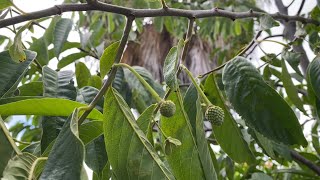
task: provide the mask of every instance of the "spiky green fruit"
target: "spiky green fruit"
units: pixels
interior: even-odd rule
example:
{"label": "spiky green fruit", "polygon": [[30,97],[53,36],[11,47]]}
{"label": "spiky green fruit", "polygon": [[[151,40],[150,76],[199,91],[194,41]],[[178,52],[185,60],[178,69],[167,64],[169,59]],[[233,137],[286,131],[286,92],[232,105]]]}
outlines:
{"label": "spiky green fruit", "polygon": [[160,112],[162,116],[168,117],[172,117],[175,114],[176,108],[175,104],[170,100],[165,101],[161,102],[160,108]]}
{"label": "spiky green fruit", "polygon": [[205,113],[205,118],[213,124],[211,125],[221,126],[223,124],[224,120],[224,113],[223,109],[218,106],[215,106],[213,105],[208,107]]}

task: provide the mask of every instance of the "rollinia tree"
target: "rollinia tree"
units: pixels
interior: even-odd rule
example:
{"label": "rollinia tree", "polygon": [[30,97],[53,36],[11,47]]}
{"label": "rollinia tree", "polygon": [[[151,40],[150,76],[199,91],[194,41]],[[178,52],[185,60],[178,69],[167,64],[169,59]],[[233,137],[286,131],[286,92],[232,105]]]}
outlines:
{"label": "rollinia tree", "polygon": [[[296,0],[286,5],[280,0],[274,2],[279,13],[271,14],[258,7],[255,1],[166,1],[133,0],[129,1],[70,1],[36,12],[24,12],[24,7],[17,7],[11,0],[0,0],[0,31],[8,31],[8,36],[0,36],[0,45],[4,48],[0,55],[0,177],[6,179],[190,179],[319,179],[320,172],[319,161],[320,145],[318,132],[320,108],[320,59],[317,55],[320,47],[320,12],[319,5],[302,15],[306,0],[299,4],[294,15],[288,15],[288,10],[293,11]],[[266,44],[282,46],[277,52],[267,53]],[[78,32],[81,41],[69,41],[69,32]],[[274,34],[277,25],[285,27],[283,34]],[[92,177],[88,177],[84,162],[93,172]],[[253,54],[258,47],[263,54],[262,58]],[[65,70],[74,67],[75,71]],[[69,13],[71,18],[63,16]]]}

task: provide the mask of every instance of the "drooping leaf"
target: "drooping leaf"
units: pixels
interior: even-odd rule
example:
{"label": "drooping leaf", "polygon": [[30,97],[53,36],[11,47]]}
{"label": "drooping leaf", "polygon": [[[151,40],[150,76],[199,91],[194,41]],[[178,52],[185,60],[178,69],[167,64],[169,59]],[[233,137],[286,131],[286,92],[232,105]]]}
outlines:
{"label": "drooping leaf", "polygon": [[57,23],[61,18],[61,16],[56,16],[54,17],[53,17],[50,23],[50,24],[46,30],[43,36],[43,37],[47,43],[49,45],[53,43],[54,35],[55,28]]}
{"label": "drooping leaf", "polygon": [[178,85],[177,77],[177,73],[178,67],[177,67],[183,46],[184,46],[184,41],[182,40],[180,40],[177,46],[172,47],[169,52],[165,60],[163,70],[164,79],[167,85],[173,90],[177,89]]}
{"label": "drooping leaf", "polygon": [[[203,168],[207,168],[213,171],[210,166],[208,167],[203,167],[202,160],[200,157],[200,153],[204,150],[198,148],[196,139],[193,134],[192,127],[189,120],[188,115],[184,109],[183,104],[182,98],[178,88],[178,92],[173,92],[169,95],[168,99],[174,102],[176,106],[176,111],[173,117],[167,118],[161,115],[161,127],[164,133],[167,137],[171,137],[179,140],[182,144],[172,149],[170,154],[166,155],[169,164],[174,174],[177,179],[206,179],[206,175]],[[210,178],[208,179],[216,179],[214,172],[209,173],[211,174],[207,174]],[[204,157],[208,154],[203,154]],[[196,114],[198,112],[191,112]]]}
{"label": "drooping leaf", "polygon": [[[29,153],[23,153],[17,155],[11,159],[10,159],[6,168],[3,172],[3,178],[1,179],[28,179],[31,171],[31,168],[37,157]],[[30,176],[34,178],[32,175]]]}
{"label": "drooping leaf", "polygon": [[59,68],[57,69],[61,69],[74,62],[77,60],[79,60],[79,59],[84,57],[87,56],[87,53],[81,52],[77,53],[74,53],[62,58],[61,59],[58,63],[57,67]]}
{"label": "drooping leaf", "polygon": [[86,145],[103,134],[103,122],[101,121],[91,121],[89,122],[83,123],[79,128],[80,135],[79,136],[80,138],[83,142]]}
{"label": "drooping leaf", "polygon": [[12,1],[10,0],[0,0],[0,10],[1,10],[5,9],[13,5]]}
{"label": "drooping leaf", "polygon": [[106,148],[110,164],[117,179],[141,178],[148,179],[175,179],[173,175],[168,168],[160,158],[144,134],[139,128],[130,109],[121,96],[113,89],[109,89],[106,95],[104,110],[104,131]]}
{"label": "drooping leaf", "polygon": [[[2,105],[0,105],[0,114],[4,116],[15,115],[34,115],[55,116],[68,116],[75,108],[85,106],[84,104],[77,102],[65,99],[55,98],[44,98],[40,99],[29,99]],[[100,120],[102,119],[102,115],[98,110],[94,109],[87,118],[92,119]]]}
{"label": "drooping leaf", "polygon": [[[57,72],[51,69],[47,66],[44,66],[42,71],[43,75],[43,85],[44,89],[43,94],[44,97],[58,98],[62,98],[72,100],[76,100],[76,89],[73,84],[73,72],[69,71],[61,71]],[[48,146],[59,134],[62,127],[66,121],[66,117],[52,116],[43,116],[41,123],[42,127],[41,150],[45,150]],[[70,110],[69,113],[70,115]]]}
{"label": "drooping leaf", "polygon": [[88,144],[86,146],[86,154],[85,161],[89,168],[91,168],[95,174],[97,174],[100,178],[101,180],[103,175],[102,175],[104,167],[107,165],[108,159],[106,152],[106,150],[104,140],[104,136],[102,135]]}
{"label": "drooping leaf", "polygon": [[225,114],[224,123],[220,126],[213,126],[213,132],[217,141],[223,150],[227,153],[230,158],[239,163],[247,162],[249,164],[254,162],[254,157],[247,144],[243,138],[242,134],[229,110],[229,108],[225,105],[225,101],[217,85],[215,76],[212,73],[206,80],[204,88],[204,92],[208,98],[213,104],[218,106],[223,109]]}
{"label": "drooping leaf", "polygon": [[8,138],[9,134],[10,136],[9,132],[5,126],[5,125],[1,117],[0,118],[0,152],[1,156],[0,161],[0,177],[2,177],[3,172],[7,165],[9,160],[13,157],[14,157],[15,153],[9,138],[12,138],[10,137]]}
{"label": "drooping leaf", "polygon": [[259,19],[260,25],[259,31],[260,30],[267,30],[273,27],[279,26],[280,24],[276,21],[269,15],[267,14],[262,15]]}
{"label": "drooping leaf", "polygon": [[104,77],[110,70],[114,62],[116,54],[117,53],[120,42],[118,41],[117,41],[108,46],[104,51],[100,59],[100,70],[101,78],[105,78]]}
{"label": "drooping leaf", "polygon": [[36,53],[30,51],[26,51],[27,60],[25,62],[17,64],[18,63],[13,62],[10,56],[8,51],[5,51],[0,53],[0,76],[1,74],[0,83],[0,98],[2,98],[10,95],[14,92],[21,80],[24,75],[27,71],[29,66],[35,58],[36,57]]}
{"label": "drooping leaf", "polygon": [[74,179],[81,179],[82,170],[83,162],[85,154],[85,150],[83,142],[79,138],[78,124],[79,110],[75,109],[62,128],[55,142],[49,155],[43,171],[40,177],[40,180],[55,179],[55,180]]}
{"label": "drooping leaf", "polygon": [[299,53],[286,50],[284,50],[281,55],[282,58],[287,61],[290,65],[296,72],[297,73],[301,76],[303,76],[299,68],[301,54]]}
{"label": "drooping leaf", "polygon": [[78,88],[81,88],[88,85],[89,80],[91,76],[91,75],[90,71],[84,63],[80,62],[76,63],[76,65],[75,69],[77,84],[78,84]]}
{"label": "drooping leaf", "polygon": [[226,94],[229,100],[237,112],[243,117],[246,122],[246,124],[264,136],[276,142],[282,143],[290,145],[296,144],[301,145],[306,145],[307,143],[297,118],[290,107],[275,90],[266,84],[256,68],[247,60],[242,57],[237,57],[231,60],[225,67],[223,71],[223,82]]}
{"label": "drooping leaf", "polygon": [[73,22],[71,19],[63,18],[60,18],[56,24],[54,31],[53,41],[55,52],[55,56],[58,57],[59,57],[59,55],[65,42],[66,42],[69,34],[72,28]]}
{"label": "drooping leaf", "polygon": [[11,57],[11,58],[14,62],[19,63],[26,61],[27,58],[24,49],[25,49],[22,42],[21,38],[21,34],[24,29],[25,28],[21,28],[17,33],[14,39],[14,40],[13,44],[9,47],[9,53]]}
{"label": "drooping leaf", "polygon": [[318,56],[309,64],[307,72],[308,87],[310,87],[310,90],[315,94],[318,99],[320,99],[320,57]]}
{"label": "drooping leaf", "polygon": [[298,109],[303,112],[306,113],[303,107],[303,103],[301,99],[299,98],[297,89],[294,85],[292,81],[291,77],[288,71],[284,60],[282,60],[282,76],[283,85],[286,90],[286,92],[291,101],[295,104]]}
{"label": "drooping leaf", "polygon": [[45,48],[49,46],[44,38],[38,38],[40,39],[36,39],[30,46],[29,50],[33,51],[37,53],[37,58],[36,58],[39,63],[43,66],[48,64],[49,60],[48,48]]}
{"label": "drooping leaf", "polygon": [[197,91],[193,84],[191,85],[190,85],[185,95],[183,104],[189,120],[193,131],[193,135],[196,141],[196,144],[198,148],[199,154],[199,156],[204,174],[206,178],[206,179],[210,179],[217,178],[216,175],[212,160],[210,154],[209,148],[206,137],[205,136],[204,126],[203,119],[204,121],[203,113],[199,96]]}
{"label": "drooping leaf", "polygon": [[39,96],[43,94],[43,83],[40,81],[33,81],[35,82],[31,82],[27,84],[25,84],[23,85],[18,88],[20,93],[19,96]]}

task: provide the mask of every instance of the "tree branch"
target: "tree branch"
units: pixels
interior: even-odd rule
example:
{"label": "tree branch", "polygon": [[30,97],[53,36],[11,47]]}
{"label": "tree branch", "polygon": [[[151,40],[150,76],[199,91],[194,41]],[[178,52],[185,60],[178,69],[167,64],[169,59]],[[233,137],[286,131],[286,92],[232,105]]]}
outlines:
{"label": "tree branch", "polygon": [[[79,124],[81,124],[86,118],[90,113],[94,107],[95,107],[98,102],[103,96],[111,85],[115,77],[118,67],[114,66],[111,70],[111,71],[108,78],[104,83],[102,87],[89,105],[88,109],[83,113],[79,119]],[[119,63],[121,60],[121,58],[125,48],[127,42],[134,18],[133,16],[129,16],[128,18],[127,16],[127,21],[125,29],[122,36],[118,50],[115,58],[114,63]]]}
{"label": "tree branch", "polygon": [[[153,9],[135,9],[123,7],[118,6],[104,3],[98,2],[87,4],[67,4],[57,5],[53,7],[39,11],[34,12],[6,19],[0,20],[0,28],[30,20],[61,14],[65,12],[82,11],[90,11],[94,10],[107,12],[119,14],[126,16],[133,16],[136,18],[150,17],[171,16],[191,18],[221,17],[229,18],[233,20],[237,19],[250,18],[255,18],[263,15],[263,13],[254,11],[242,12],[233,12],[225,10],[217,9],[217,8],[209,10],[188,10],[171,8]],[[309,18],[305,18],[300,16],[290,16],[286,14],[276,13],[274,14],[270,14],[274,19],[286,21],[298,21],[304,23],[309,23],[317,25],[320,25],[320,22]]]}
{"label": "tree branch", "polygon": [[290,150],[290,153],[292,157],[295,160],[293,161],[299,162],[305,165],[310,169],[316,173],[316,174],[320,175],[320,167],[315,164],[309,160],[305,158],[295,151],[294,150]]}
{"label": "tree branch", "polygon": [[299,16],[304,6],[305,2],[305,0],[302,0],[301,4],[298,11],[296,15]]}

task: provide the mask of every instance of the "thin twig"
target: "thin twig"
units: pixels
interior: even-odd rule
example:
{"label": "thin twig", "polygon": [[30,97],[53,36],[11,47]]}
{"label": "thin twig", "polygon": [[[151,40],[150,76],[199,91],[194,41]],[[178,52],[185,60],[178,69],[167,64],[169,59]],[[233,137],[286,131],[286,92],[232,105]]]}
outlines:
{"label": "thin twig", "polygon": [[[133,16],[136,18],[152,17],[169,16],[192,18],[220,17],[228,18],[233,20],[237,19],[250,18],[255,18],[260,17],[263,13],[251,10],[246,12],[233,12],[231,11],[218,9],[216,8],[208,10],[190,10],[170,8],[152,9],[136,9],[118,6],[104,3],[97,1],[96,3],[84,4],[77,4],[73,3],[67,4],[57,5],[53,7],[39,11],[29,13],[6,19],[0,20],[0,28],[19,23],[30,20],[61,14],[65,12],[84,11],[90,11],[94,10],[106,12],[114,13],[126,16]],[[271,14],[269,15],[276,20],[293,21],[297,21],[301,22],[305,24],[309,23],[317,25],[320,25],[319,21],[310,18],[306,18],[299,16],[291,16],[279,13]]]}
{"label": "thin twig", "polygon": [[[88,109],[85,111],[84,112],[79,119],[79,124],[83,124],[82,123],[90,113],[94,107],[95,107],[98,102],[103,96],[112,83],[115,77],[118,67],[117,68],[116,66],[112,68],[108,78],[104,83],[102,87],[89,105]],[[121,60],[122,55],[124,51],[132,26],[132,22],[134,21],[134,17],[133,16],[129,16],[128,18],[127,16],[127,21],[125,29],[122,36],[118,50],[115,58],[114,63],[119,63]]]}
{"label": "thin twig", "polygon": [[320,167],[315,164],[309,160],[302,156],[300,154],[293,150],[290,150],[290,153],[292,157],[294,160],[295,161],[301,163],[305,165],[310,169],[316,173],[318,175],[320,175]]}
{"label": "thin twig", "polygon": [[302,0],[301,4],[300,5],[299,9],[296,15],[299,16],[300,15],[305,3],[305,0]]}

